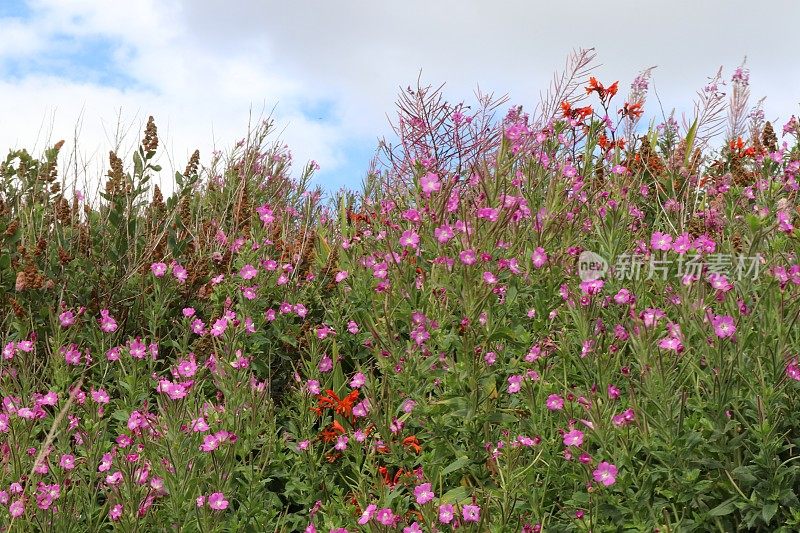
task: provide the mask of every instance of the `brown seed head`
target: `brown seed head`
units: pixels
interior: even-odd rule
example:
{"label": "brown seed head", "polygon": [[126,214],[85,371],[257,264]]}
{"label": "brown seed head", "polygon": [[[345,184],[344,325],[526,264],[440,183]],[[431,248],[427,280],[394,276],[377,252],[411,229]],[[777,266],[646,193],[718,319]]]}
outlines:
{"label": "brown seed head", "polygon": [[158,145],[157,128],[155,124],[153,116],[149,116],[147,124],[145,130],[144,137],[142,141],[142,146],[145,152],[149,152],[157,150]]}

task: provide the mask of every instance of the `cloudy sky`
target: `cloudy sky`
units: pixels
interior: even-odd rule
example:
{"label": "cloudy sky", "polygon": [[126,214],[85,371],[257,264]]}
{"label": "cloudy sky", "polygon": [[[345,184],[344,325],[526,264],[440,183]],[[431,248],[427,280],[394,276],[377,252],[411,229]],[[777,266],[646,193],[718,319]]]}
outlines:
{"label": "cloudy sky", "polygon": [[[598,54],[600,80],[628,85],[640,70],[654,65],[653,84],[665,108],[689,112],[696,91],[723,65],[727,78],[746,56],[754,99],[766,95],[766,119],[785,119],[800,112],[800,1],[680,0],[564,2],[525,0],[286,1],[252,0],[0,0],[0,154],[19,146],[40,152],[47,140],[67,139],[70,151],[75,130],[79,129],[78,154],[85,175],[101,175],[108,150],[120,142],[123,152],[135,145],[148,115],[154,115],[167,150],[160,161],[168,169],[182,169],[190,152],[199,147],[205,162],[214,148],[225,149],[245,134],[250,113],[258,116],[272,109],[299,166],[313,158],[322,166],[316,181],[331,191],[341,186],[358,187],[378,139],[390,133],[387,120],[400,87],[415,83],[420,74],[425,84],[445,84],[445,94],[453,100],[471,99],[475,89],[509,95],[511,102],[533,110],[550,78],[575,47],[594,47]],[[647,111],[661,114],[653,98]]]}

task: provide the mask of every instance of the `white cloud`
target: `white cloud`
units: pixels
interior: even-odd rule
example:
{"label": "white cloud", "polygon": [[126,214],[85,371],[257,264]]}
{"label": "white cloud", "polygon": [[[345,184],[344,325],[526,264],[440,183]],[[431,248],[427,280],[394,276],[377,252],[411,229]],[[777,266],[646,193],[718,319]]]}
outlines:
{"label": "white cloud", "polygon": [[[354,146],[372,146],[376,137],[388,133],[386,114],[391,115],[398,87],[415,83],[421,68],[423,83],[447,82],[446,93],[454,99],[470,99],[476,86],[499,94],[509,92],[512,101],[533,108],[553,73],[574,46],[596,47],[602,66],[597,70],[602,80],[629,83],[640,69],[657,64],[653,81],[666,108],[689,109],[696,89],[723,63],[729,73],[747,54],[754,99],[766,94],[767,118],[786,117],[798,111],[800,76],[800,35],[791,27],[800,16],[800,4],[790,0],[767,2],[761,7],[745,1],[596,2],[470,1],[341,2],[303,1],[290,2],[227,0],[110,2],[102,0],[32,0],[33,15],[24,22],[4,20],[0,38],[0,73],[4,61],[38,57],[51,51],[59,36],[70,35],[80,40],[101,38],[110,45],[113,64],[102,66],[136,83],[112,87],[33,72],[20,79],[0,81],[0,146],[32,146],[43,119],[55,112],[53,139],[68,137],[82,112],[81,148],[101,166],[120,107],[124,124],[136,124],[127,141],[136,142],[147,114],[154,114],[179,169],[196,146],[207,159],[215,140],[221,149],[244,135],[249,110],[277,105],[277,121],[288,126],[283,136],[299,161],[318,159],[330,179],[337,169],[353,171],[346,154]],[[309,111],[329,106],[322,121]],[[360,176],[348,177],[352,186]]]}

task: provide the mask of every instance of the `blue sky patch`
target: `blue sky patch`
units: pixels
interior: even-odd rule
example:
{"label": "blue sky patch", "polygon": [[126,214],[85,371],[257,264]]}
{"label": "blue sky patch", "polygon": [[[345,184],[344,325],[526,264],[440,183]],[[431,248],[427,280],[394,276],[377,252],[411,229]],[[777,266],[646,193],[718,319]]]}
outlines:
{"label": "blue sky patch", "polygon": [[310,121],[316,121],[328,123],[336,119],[334,112],[335,110],[335,102],[332,100],[320,100],[316,101],[303,101],[301,108],[304,117]]}
{"label": "blue sky patch", "polygon": [[93,84],[123,89],[142,86],[134,78],[127,74],[124,63],[120,61],[120,56],[125,56],[118,43],[111,39],[99,36],[77,38],[67,34],[57,34],[50,41],[47,51],[32,57],[15,57],[0,63],[0,74],[13,79],[21,79],[31,75],[47,75],[59,77],[69,81]]}
{"label": "blue sky patch", "polygon": [[315,175],[311,185],[320,185],[326,193],[332,194],[342,187],[359,190],[377,146],[377,139],[354,139],[348,142],[344,150],[344,163],[338,168],[328,170],[323,166]]}
{"label": "blue sky patch", "polygon": [[7,18],[26,19],[30,17],[31,13],[31,9],[27,2],[23,0],[0,0],[0,19]]}

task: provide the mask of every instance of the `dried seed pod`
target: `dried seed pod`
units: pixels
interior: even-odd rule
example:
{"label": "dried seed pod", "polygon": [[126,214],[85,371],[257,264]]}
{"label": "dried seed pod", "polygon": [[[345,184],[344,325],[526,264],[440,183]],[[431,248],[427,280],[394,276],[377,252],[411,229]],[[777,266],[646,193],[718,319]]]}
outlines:
{"label": "dried seed pod", "polygon": [[199,150],[196,149],[193,153],[188,163],[184,172],[184,176],[189,177],[197,174],[198,169],[199,165],[199,161],[200,155]]}
{"label": "dried seed pod", "polygon": [[47,241],[44,236],[41,236],[37,242],[36,249],[35,247],[34,255],[38,257],[39,256],[46,250],[47,245]]}
{"label": "dried seed pod", "polygon": [[59,247],[58,252],[59,261],[62,265],[66,265],[67,264],[72,260],[72,256],[65,250],[63,248]]}
{"label": "dried seed pod", "polygon": [[147,124],[145,130],[144,137],[142,141],[142,147],[145,152],[149,152],[157,150],[158,144],[157,127],[156,127],[153,116],[149,116]]}
{"label": "dried seed pod", "polygon": [[11,222],[8,226],[4,232],[3,236],[5,237],[9,237],[13,236],[16,232],[19,226],[19,220],[15,219],[11,221]]}
{"label": "dried seed pod", "polygon": [[768,151],[772,152],[777,152],[778,140],[771,122],[767,121],[764,127],[761,138],[761,142]]}
{"label": "dried seed pod", "polygon": [[19,304],[16,299],[12,298],[10,298],[10,303],[12,307],[14,313],[17,318],[24,318],[26,314],[24,309]]}
{"label": "dried seed pod", "polygon": [[124,193],[125,187],[125,177],[123,169],[123,162],[114,151],[110,151],[109,156],[110,168],[107,173],[109,179],[106,183],[105,188],[107,194],[113,196]]}
{"label": "dried seed pod", "polygon": [[64,225],[68,225],[71,223],[72,215],[69,204],[63,196],[59,196],[59,197],[56,201],[54,210],[56,218],[60,223]]}

